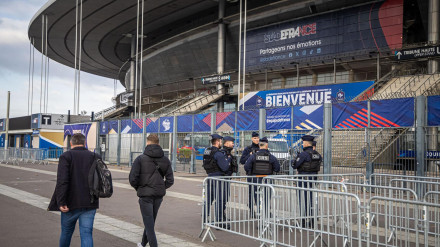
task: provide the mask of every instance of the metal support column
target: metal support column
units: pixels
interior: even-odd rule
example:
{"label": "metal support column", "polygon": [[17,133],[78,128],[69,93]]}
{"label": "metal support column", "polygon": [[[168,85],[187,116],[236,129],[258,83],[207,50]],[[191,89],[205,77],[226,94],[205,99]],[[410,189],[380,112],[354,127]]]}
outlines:
{"label": "metal support column", "polygon": [[377,74],[376,78],[377,78],[376,80],[378,81],[380,79],[381,75],[380,58],[380,54],[378,51],[377,55],[377,59],[376,63],[377,67]]}
{"label": "metal support column", "polygon": [[[136,48],[136,35],[132,35],[131,46],[131,57],[132,59],[130,61],[130,79],[128,83],[127,81],[126,84],[126,90],[127,92],[131,92],[134,91],[135,79],[135,74],[136,70],[135,68],[136,64],[134,59],[132,58],[135,56]],[[129,99],[128,101],[128,105],[133,106],[133,99]]]}
{"label": "metal support column", "polygon": [[[219,4],[218,25],[218,45],[217,66],[217,74],[223,74],[224,72],[225,49],[225,31],[226,27],[224,22],[223,19],[225,15],[225,0],[219,0]],[[224,112],[224,102],[220,101],[221,102],[217,102],[217,111],[220,112]],[[224,93],[224,84],[220,83],[218,84],[217,85],[217,90],[223,90],[218,92],[220,93]]]}
{"label": "metal support column", "polygon": [[99,121],[94,122],[96,123],[96,142],[95,153],[100,154],[98,155],[102,156],[101,148],[100,137],[101,124],[100,124],[101,122]]}
{"label": "metal support column", "polygon": [[371,176],[374,172],[374,167],[371,161],[371,154],[370,137],[371,117],[371,101],[368,100],[367,103],[367,109],[368,125],[365,129],[366,152],[367,160],[366,167],[366,178],[368,182],[369,180],[371,185],[375,183],[375,181],[370,181]]}
{"label": "metal support column", "polygon": [[8,149],[9,145],[9,123],[10,107],[10,91],[8,91],[7,96],[7,107],[6,124],[5,143],[5,149]]}
{"label": "metal support column", "polygon": [[192,125],[191,142],[191,158],[190,173],[196,173],[195,163],[196,159],[195,157],[194,140],[194,118],[195,118],[193,114],[192,117]]}
{"label": "metal support column", "polygon": [[216,127],[216,113],[214,112],[209,113],[211,114],[211,135],[215,133]]}
{"label": "metal support column", "polygon": [[117,141],[117,163],[118,167],[120,164],[121,148],[121,121],[119,118],[118,123],[118,131],[117,136],[118,134]]}
{"label": "metal support column", "polygon": [[266,110],[264,109],[259,109],[259,134],[260,138],[264,137],[264,131],[266,127],[265,119],[266,115]]}
{"label": "metal support column", "polygon": [[[429,0],[428,17],[428,41],[434,44],[438,44],[439,40],[439,8],[440,2],[437,0]],[[438,61],[435,59],[429,59],[428,62],[428,73],[432,74],[437,72],[438,70]]]}
{"label": "metal support column", "polygon": [[[291,148],[293,147],[289,147],[289,151],[290,155],[289,156],[289,175],[293,175],[294,174],[294,170],[292,166],[291,167],[292,161],[293,150]],[[294,123],[293,125],[294,119],[294,108],[292,105],[291,110],[291,128],[290,139],[292,142],[293,138],[293,132],[292,132],[294,128]]]}
{"label": "metal support column", "polygon": [[326,174],[330,174],[332,173],[331,169],[332,169],[332,120],[332,104],[330,103],[325,103],[324,106],[324,135],[323,152],[324,158],[323,156],[324,161],[323,168],[324,169],[323,173]]}
{"label": "metal support column", "polygon": [[172,136],[173,134],[172,141],[172,165],[173,171],[176,171],[177,153],[177,117],[176,114],[173,118],[173,129]]}
{"label": "metal support column", "polygon": [[146,118],[147,120],[146,115],[144,115],[143,118],[143,125],[142,140],[142,151],[144,151],[146,147]]}
{"label": "metal support column", "polygon": [[[415,136],[416,134],[416,176],[425,176],[425,161],[426,151],[425,140],[426,132],[425,134],[426,118],[426,97],[422,95],[416,98],[416,131]],[[418,196],[423,196],[423,188],[418,186],[416,190]]]}

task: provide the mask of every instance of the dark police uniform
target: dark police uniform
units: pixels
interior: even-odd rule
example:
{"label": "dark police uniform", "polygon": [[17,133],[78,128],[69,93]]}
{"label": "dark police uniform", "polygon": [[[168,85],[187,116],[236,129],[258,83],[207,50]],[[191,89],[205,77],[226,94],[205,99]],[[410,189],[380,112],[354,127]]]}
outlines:
{"label": "dark police uniform", "polygon": [[[251,153],[254,154],[260,149],[258,144],[256,144],[252,142],[252,144],[251,145],[246,147],[243,151],[242,155],[240,159],[240,163],[244,165],[249,157],[250,157]],[[252,137],[257,137],[260,135],[256,132],[253,132],[252,135]]]}
{"label": "dark police uniform", "polygon": [[[232,156],[232,152],[233,148],[229,148],[225,146],[223,146],[223,147],[220,151],[228,158],[229,162],[229,169],[227,173],[226,174],[227,176],[231,176],[233,173],[237,173],[238,172],[238,168],[237,157],[233,155]],[[229,136],[227,136],[223,138],[224,143],[225,142],[230,141],[234,142],[235,140],[235,139]]]}
{"label": "dark police uniform", "polygon": [[[317,174],[320,170],[322,159],[321,155],[317,151],[313,150],[313,146],[310,146],[303,149],[303,150],[293,162],[292,167],[298,171],[298,174],[305,175],[309,174],[312,176],[306,176],[301,179],[305,181],[298,181],[298,187],[307,188],[313,188],[313,181],[317,180],[317,176],[312,175]],[[300,205],[301,216],[306,218],[302,218],[302,227],[314,227],[314,218],[310,219],[309,224],[306,224],[309,217],[313,217],[313,192],[301,191],[298,194],[299,205]],[[313,142],[314,137],[312,136],[306,135],[302,137],[303,141],[308,141]],[[316,141],[315,144],[316,147]]]}
{"label": "dark police uniform", "polygon": [[[275,172],[280,172],[280,165],[276,157],[271,154],[269,150],[265,149],[261,149],[250,156],[247,160],[244,167],[247,175],[254,175],[258,177],[248,178],[248,182],[257,183],[262,183],[263,177],[267,175],[271,175]],[[253,216],[254,214],[254,199],[257,206],[257,211],[259,208],[259,204],[258,195],[256,194],[258,187],[254,185],[249,185],[249,203],[250,215]],[[267,138],[263,137],[260,141],[260,143],[268,142]]]}
{"label": "dark police uniform", "polygon": [[[207,198],[207,202],[205,205],[205,217],[209,216],[211,205],[214,200],[216,200],[215,215],[216,220],[220,222],[224,220],[224,212],[226,207],[227,197],[229,193],[226,183],[220,183],[216,181],[208,180],[208,187],[206,193]],[[212,146],[212,147],[206,149],[203,156],[203,167],[206,171],[209,177],[222,176],[227,176],[230,169],[229,165],[231,158],[226,157],[224,153],[216,147]],[[215,134],[210,136],[214,139],[224,139],[219,135]]]}

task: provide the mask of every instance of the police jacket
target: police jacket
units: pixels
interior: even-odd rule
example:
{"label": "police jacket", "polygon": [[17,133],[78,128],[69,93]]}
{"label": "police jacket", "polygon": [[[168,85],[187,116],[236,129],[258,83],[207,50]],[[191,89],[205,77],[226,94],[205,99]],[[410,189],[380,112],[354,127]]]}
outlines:
{"label": "police jacket", "polygon": [[229,164],[229,168],[225,175],[227,176],[231,176],[234,172],[238,172],[238,170],[237,157],[232,154],[232,152],[233,148],[230,148],[224,147],[219,151],[222,152],[228,159]]}
{"label": "police jacket", "polygon": [[320,171],[318,170],[309,170],[309,167],[318,165],[319,169],[322,161],[322,159],[321,155],[318,152],[313,150],[312,146],[304,148],[304,150],[298,155],[297,159],[292,161],[292,165],[293,169],[297,169],[299,174],[316,174]]}
{"label": "police jacket", "polygon": [[223,176],[227,175],[229,170],[229,166],[231,158],[228,158],[223,151],[219,150],[217,147],[213,146],[211,147],[206,149],[203,158],[203,166],[207,172],[208,176]]}
{"label": "police jacket", "polygon": [[[276,157],[271,154],[270,154],[269,150],[265,149],[262,149],[251,155],[247,160],[244,166],[247,175],[270,175],[274,173],[272,172],[279,172],[280,170],[280,165]],[[264,167],[266,166],[270,168],[265,172],[264,172],[265,168]],[[266,174],[259,174],[261,173],[265,173]]]}
{"label": "police jacket", "polygon": [[71,210],[83,208],[91,209],[95,209],[99,207],[99,200],[95,200],[92,204],[91,202],[88,178],[89,171],[95,158],[101,158],[100,156],[89,151],[84,147],[75,147],[69,151],[65,152],[60,156],[58,166],[56,188],[49,205],[48,210],[53,211],[59,211],[59,206],[67,206]]}
{"label": "police jacket", "polygon": [[248,158],[250,157],[250,153],[254,154],[260,149],[258,144],[256,144],[252,142],[252,144],[251,145],[246,147],[243,151],[242,155],[240,159],[240,164],[245,164]]}
{"label": "police jacket", "polygon": [[[136,189],[138,197],[161,197],[165,195],[168,188],[172,186],[174,182],[173,171],[169,159],[165,157],[162,149],[159,145],[151,144],[146,147],[143,154],[137,157],[134,162],[129,175],[129,181],[131,186]],[[160,172],[157,168],[157,165],[160,169]]]}

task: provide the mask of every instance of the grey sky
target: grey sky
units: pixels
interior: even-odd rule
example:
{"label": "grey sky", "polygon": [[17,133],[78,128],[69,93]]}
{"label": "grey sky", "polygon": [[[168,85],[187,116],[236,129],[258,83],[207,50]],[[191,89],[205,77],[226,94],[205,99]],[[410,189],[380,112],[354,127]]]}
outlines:
{"label": "grey sky", "polygon": [[[27,30],[31,17],[48,1],[44,0],[0,0],[0,118],[6,118],[6,101],[7,91],[11,91],[11,117],[23,116],[27,115],[28,90],[29,74],[29,41],[27,35]],[[73,111],[73,97],[74,69],[60,64],[51,60],[49,67],[49,94],[48,113],[66,113],[69,109]],[[112,79],[100,77],[83,72],[81,72],[81,94],[80,111],[85,110],[89,115],[91,111],[98,111],[112,106],[113,88],[114,83]],[[35,49],[34,95],[33,113],[39,112],[40,106],[41,58],[41,54]],[[117,82],[117,94],[125,89]]]}

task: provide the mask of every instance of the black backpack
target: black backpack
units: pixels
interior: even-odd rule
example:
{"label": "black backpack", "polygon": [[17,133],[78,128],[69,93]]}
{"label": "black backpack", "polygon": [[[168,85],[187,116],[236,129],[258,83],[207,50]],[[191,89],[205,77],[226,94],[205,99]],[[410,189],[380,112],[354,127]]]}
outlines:
{"label": "black backpack", "polygon": [[111,173],[108,169],[106,164],[101,159],[94,156],[94,160],[92,165],[89,171],[88,180],[89,187],[91,198],[92,204],[96,198],[107,198],[111,197],[113,193],[112,178]]}

